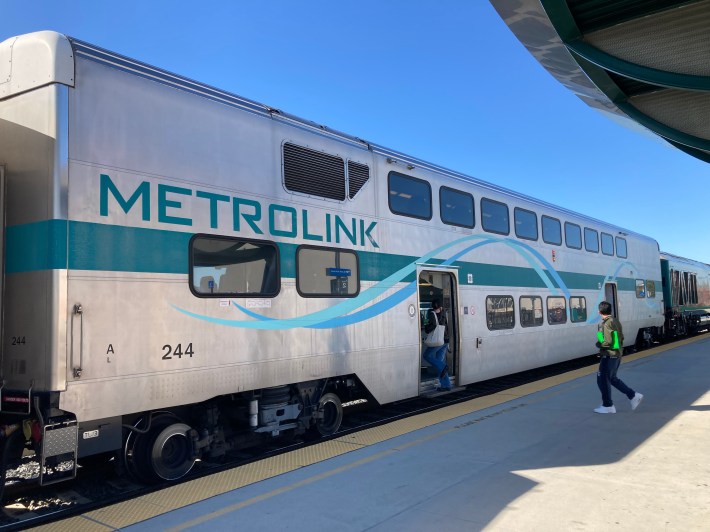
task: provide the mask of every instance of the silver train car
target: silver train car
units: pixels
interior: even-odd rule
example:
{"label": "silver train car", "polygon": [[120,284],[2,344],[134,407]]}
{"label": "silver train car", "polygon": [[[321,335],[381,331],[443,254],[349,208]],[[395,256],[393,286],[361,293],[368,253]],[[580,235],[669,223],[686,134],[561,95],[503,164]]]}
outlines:
{"label": "silver train car", "polygon": [[448,318],[450,340],[447,360],[455,387],[591,354],[599,320],[597,303],[609,299],[624,325],[627,341],[655,334],[665,323],[658,244],[652,238],[486,183],[53,32],[37,32],[0,42],[0,159],[5,227],[0,421],[5,471],[28,448],[36,450],[42,485],[74,477],[78,461],[96,455],[117,455],[130,473],[146,482],[179,479],[200,459],[216,459],[229,450],[285,434],[329,435],[338,430],[347,401],[365,399],[380,404],[432,393],[436,380],[422,359],[423,322],[433,299],[440,299]]}

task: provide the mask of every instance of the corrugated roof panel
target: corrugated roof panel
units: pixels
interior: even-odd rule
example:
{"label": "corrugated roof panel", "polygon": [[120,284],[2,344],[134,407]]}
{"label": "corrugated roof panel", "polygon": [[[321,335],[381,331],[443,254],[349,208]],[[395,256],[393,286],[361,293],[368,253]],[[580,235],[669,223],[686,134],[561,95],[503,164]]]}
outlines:
{"label": "corrugated roof panel", "polygon": [[567,0],[568,6],[580,30],[583,34],[656,13],[681,5],[693,3],[698,0]]}

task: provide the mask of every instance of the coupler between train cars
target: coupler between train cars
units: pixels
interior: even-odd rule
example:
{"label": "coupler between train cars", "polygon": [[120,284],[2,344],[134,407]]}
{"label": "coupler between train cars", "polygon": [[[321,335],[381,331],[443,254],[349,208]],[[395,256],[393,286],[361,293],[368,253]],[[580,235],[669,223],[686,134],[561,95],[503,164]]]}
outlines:
{"label": "coupler between train cars", "polygon": [[7,469],[19,465],[26,449],[34,451],[36,460],[39,464],[39,485],[47,485],[75,478],[77,469],[78,445],[78,424],[75,415],[57,408],[55,394],[33,394],[31,389],[26,391],[3,391],[1,402],[3,423],[0,427],[0,434],[2,445],[2,462],[0,466],[4,482]]}

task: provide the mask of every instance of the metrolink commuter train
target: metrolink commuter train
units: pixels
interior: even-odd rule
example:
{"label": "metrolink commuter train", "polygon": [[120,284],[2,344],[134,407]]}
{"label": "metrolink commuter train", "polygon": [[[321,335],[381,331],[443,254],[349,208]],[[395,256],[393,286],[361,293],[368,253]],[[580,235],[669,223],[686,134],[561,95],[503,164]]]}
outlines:
{"label": "metrolink commuter train", "polygon": [[[427,308],[439,298],[448,317],[450,342],[447,360],[455,387],[594,353],[600,300],[609,300],[623,323],[628,345],[663,335],[665,315],[658,244],[653,239],[431,164],[53,32],[39,32],[9,39],[0,44],[0,176],[5,223],[1,410],[3,473],[28,449],[36,451],[42,485],[75,477],[78,461],[96,455],[119,457],[128,472],[145,483],[182,478],[198,459],[217,459],[228,451],[285,434],[331,435],[339,429],[345,402],[364,399],[381,404],[433,393],[436,381],[422,360],[422,334]],[[707,269],[696,282],[707,291]]]}

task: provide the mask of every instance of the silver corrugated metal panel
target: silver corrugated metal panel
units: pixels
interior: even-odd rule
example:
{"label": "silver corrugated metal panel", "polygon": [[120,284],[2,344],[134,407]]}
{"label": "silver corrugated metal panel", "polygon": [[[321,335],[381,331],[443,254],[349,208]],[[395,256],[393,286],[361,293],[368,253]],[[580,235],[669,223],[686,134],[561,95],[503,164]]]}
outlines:
{"label": "silver corrugated metal panel", "polygon": [[585,40],[600,49],[621,59],[656,69],[683,74],[709,76],[710,70],[710,0],[704,0],[697,3],[619,24],[613,27],[586,34]]}
{"label": "silver corrugated metal panel", "polygon": [[638,109],[652,118],[677,130],[704,139],[710,140],[710,94],[669,89],[632,98],[630,102]]}

